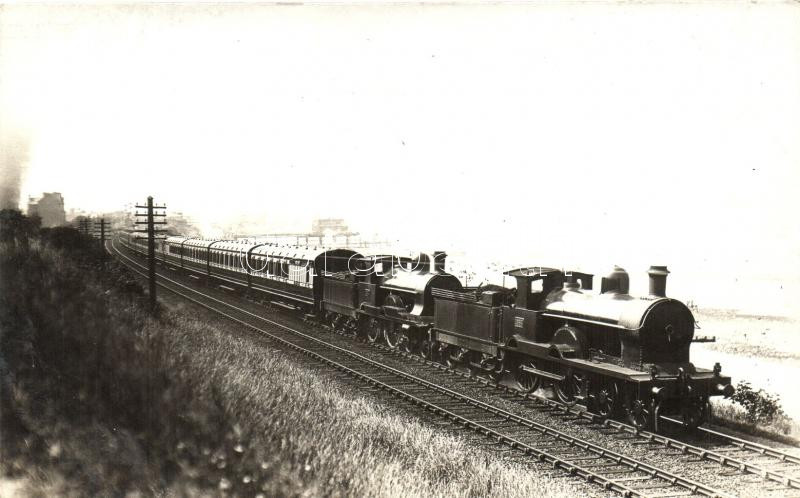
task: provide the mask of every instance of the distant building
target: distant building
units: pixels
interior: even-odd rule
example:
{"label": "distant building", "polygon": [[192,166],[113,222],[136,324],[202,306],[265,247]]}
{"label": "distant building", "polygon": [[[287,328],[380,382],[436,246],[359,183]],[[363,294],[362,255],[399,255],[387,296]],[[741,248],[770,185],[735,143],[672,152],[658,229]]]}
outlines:
{"label": "distant building", "polygon": [[41,218],[41,227],[52,227],[66,224],[66,216],[64,206],[64,200],[61,194],[57,192],[51,193],[44,193],[39,199],[30,196],[27,210],[28,216],[37,216]]}
{"label": "distant building", "polygon": [[312,221],[312,235],[318,236],[321,235],[330,235],[343,234],[348,232],[348,227],[343,219],[327,218],[329,219],[317,219]]}
{"label": "distant building", "polygon": [[181,212],[175,211],[177,212],[168,213],[166,218],[167,224],[166,229],[169,235],[180,235],[188,237],[197,237],[201,234],[194,224],[193,220]]}

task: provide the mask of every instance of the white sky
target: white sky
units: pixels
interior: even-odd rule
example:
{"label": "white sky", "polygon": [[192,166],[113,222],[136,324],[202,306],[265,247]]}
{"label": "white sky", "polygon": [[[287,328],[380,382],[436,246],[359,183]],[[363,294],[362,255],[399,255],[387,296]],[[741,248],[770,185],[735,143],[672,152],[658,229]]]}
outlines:
{"label": "white sky", "polygon": [[28,135],[32,150],[22,196],[61,190],[69,207],[112,211],[149,195],[206,222],[262,217],[268,230],[306,230],[315,216],[341,216],[361,232],[381,232],[427,248],[468,249],[493,260],[525,260],[535,264],[622,264],[638,272],[653,264],[668,264],[687,279],[701,269],[713,274],[786,275],[790,281],[800,281],[800,199],[800,3],[703,3],[687,4],[579,4],[451,6],[5,6],[0,13],[0,127]]}

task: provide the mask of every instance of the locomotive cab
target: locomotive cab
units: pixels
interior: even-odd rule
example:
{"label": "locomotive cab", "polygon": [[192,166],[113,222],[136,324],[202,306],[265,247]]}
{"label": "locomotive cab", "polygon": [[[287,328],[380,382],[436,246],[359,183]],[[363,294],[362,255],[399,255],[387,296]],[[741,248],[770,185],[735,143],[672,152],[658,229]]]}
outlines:
{"label": "locomotive cab", "polygon": [[517,281],[516,295],[513,305],[504,310],[503,317],[504,331],[511,331],[524,340],[542,343],[549,341],[556,331],[540,320],[542,304],[553,291],[562,288],[566,282],[574,288],[592,289],[592,274],[577,272],[563,272],[554,268],[531,266],[508,271],[503,274],[513,277]]}

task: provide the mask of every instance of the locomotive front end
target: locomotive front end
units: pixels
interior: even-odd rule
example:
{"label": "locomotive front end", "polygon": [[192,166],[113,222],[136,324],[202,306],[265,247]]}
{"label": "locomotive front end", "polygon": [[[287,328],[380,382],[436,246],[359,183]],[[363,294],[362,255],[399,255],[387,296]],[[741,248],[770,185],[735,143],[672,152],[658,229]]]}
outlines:
{"label": "locomotive front end", "polygon": [[[687,427],[696,427],[707,419],[709,398],[715,396],[730,397],[733,393],[730,377],[722,376],[719,363],[711,370],[696,367],[690,360],[690,348],[694,335],[695,320],[689,308],[682,302],[665,296],[667,267],[650,267],[650,293],[645,296],[633,296],[628,293],[628,275],[619,267],[602,281],[600,294],[585,293],[565,276],[564,286],[551,290],[544,300],[542,316],[548,318],[551,349],[563,364],[569,366],[562,375],[568,382],[575,383],[574,378],[586,384],[572,391],[583,391],[593,404],[605,412],[624,410],[629,420],[639,427],[651,427],[658,430],[659,415],[679,415]],[[614,399],[615,408],[609,407],[609,399]],[[586,373],[569,373],[570,367],[573,372],[580,370]]]}
{"label": "locomotive front end", "polygon": [[703,423],[708,417],[708,402],[710,397],[719,396],[730,397],[734,391],[730,377],[721,375],[721,367],[718,362],[712,370],[696,367],[690,360],[690,347],[694,334],[695,321],[691,311],[680,301],[658,296],[648,296],[652,303],[641,317],[637,327],[623,330],[620,335],[623,363],[646,373],[637,375],[636,402],[632,408],[632,417],[642,419],[644,415],[650,415],[655,429],[658,430],[659,415],[679,415],[687,427],[695,427]]}

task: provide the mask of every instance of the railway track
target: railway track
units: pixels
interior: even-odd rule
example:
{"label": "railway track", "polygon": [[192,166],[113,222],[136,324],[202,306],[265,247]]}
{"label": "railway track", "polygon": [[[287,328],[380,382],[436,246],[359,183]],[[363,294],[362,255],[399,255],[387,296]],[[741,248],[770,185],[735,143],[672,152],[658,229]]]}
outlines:
{"label": "railway track", "polygon": [[[718,446],[707,448],[701,447],[665,435],[640,430],[633,426],[617,420],[608,419],[577,406],[572,406],[532,393],[526,393],[482,377],[477,377],[434,361],[424,359],[417,355],[389,349],[381,346],[381,350],[388,354],[397,355],[455,376],[471,379],[482,386],[494,390],[499,390],[522,401],[528,402],[530,406],[550,411],[560,412],[564,415],[589,422],[599,430],[627,434],[649,445],[656,445],[696,457],[701,461],[713,462],[742,473],[757,475],[766,480],[777,483],[786,490],[800,489],[800,457],[786,452],[704,427],[699,427],[695,432],[718,441]],[[661,421],[681,425],[681,421],[662,416]],[[774,488],[769,491],[781,490]]]}
{"label": "railway track", "polygon": [[[683,477],[585,440],[575,437],[553,428],[394,368],[286,325],[255,314],[160,274],[158,285],[181,297],[222,316],[256,333],[317,361],[350,378],[356,379],[376,390],[384,392],[442,418],[442,424],[461,430],[469,430],[479,434],[486,443],[520,458],[547,464],[558,470],[624,496],[666,497],[671,496],[730,496],[725,492]],[[143,265],[118,250],[112,240],[111,247],[129,268],[144,276]]]}

